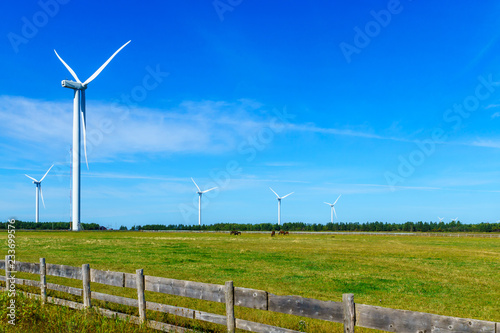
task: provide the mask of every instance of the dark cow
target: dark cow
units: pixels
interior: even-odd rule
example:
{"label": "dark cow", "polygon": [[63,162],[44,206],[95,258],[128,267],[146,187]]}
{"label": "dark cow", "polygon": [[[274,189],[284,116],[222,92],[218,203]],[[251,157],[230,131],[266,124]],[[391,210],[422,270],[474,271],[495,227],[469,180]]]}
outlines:
{"label": "dark cow", "polygon": [[230,235],[241,235],[241,232],[234,230],[230,232]]}
{"label": "dark cow", "polygon": [[271,237],[275,236],[275,231],[273,230],[271,234]]}

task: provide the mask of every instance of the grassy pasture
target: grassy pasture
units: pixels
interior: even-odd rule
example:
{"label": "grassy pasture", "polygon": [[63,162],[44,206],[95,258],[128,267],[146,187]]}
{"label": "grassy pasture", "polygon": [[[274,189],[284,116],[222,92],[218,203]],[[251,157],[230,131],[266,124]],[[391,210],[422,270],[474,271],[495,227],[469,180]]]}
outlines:
{"label": "grassy pasture", "polygon": [[[45,257],[47,263],[79,266],[88,262],[92,268],[135,273],[136,269],[143,268],[146,275],[220,284],[232,279],[235,286],[266,290],[277,295],[296,295],[324,300],[341,301],[342,293],[355,293],[355,302],[386,307],[500,322],[500,238],[398,236],[378,235],[334,235],[317,234],[278,236],[271,238],[269,234],[256,234],[244,233],[240,236],[218,233],[73,232],[17,232],[16,237],[16,260],[38,263],[40,257]],[[237,317],[298,330],[305,328],[311,332],[342,331],[341,325],[254,310],[236,308]],[[215,313],[224,314],[224,305],[208,302],[156,294],[147,292],[146,299]],[[136,298],[135,291],[94,284],[93,290]],[[47,281],[80,287],[81,281],[51,277]],[[194,326],[199,325],[183,319],[168,319],[175,323]],[[208,324],[199,328],[209,331],[223,331],[220,327]],[[4,257],[8,248],[4,245],[0,253]],[[1,233],[2,243],[6,244],[6,233]],[[28,274],[17,274],[21,277],[33,277]]]}

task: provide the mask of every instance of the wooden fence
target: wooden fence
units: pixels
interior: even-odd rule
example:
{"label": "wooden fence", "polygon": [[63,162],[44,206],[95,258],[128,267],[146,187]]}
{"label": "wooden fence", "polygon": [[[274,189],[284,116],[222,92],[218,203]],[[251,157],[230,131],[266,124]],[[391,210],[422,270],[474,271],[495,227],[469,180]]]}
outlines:
{"label": "wooden fence", "polygon": [[[188,332],[188,329],[146,319],[146,309],[227,326],[228,332],[234,332],[236,328],[253,332],[278,333],[289,333],[298,331],[235,318],[234,306],[244,307],[317,319],[344,324],[344,333],[353,333],[356,326],[392,332],[433,333],[466,333],[470,332],[493,333],[500,333],[500,323],[471,319],[467,319],[360,304],[354,303],[354,294],[343,294],[342,302],[324,301],[296,296],[284,296],[274,295],[265,291],[238,287],[234,286],[232,281],[220,285],[172,279],[145,275],[142,269],[138,269],[135,274],[91,269],[88,263],[78,267],[45,263],[45,259],[41,258],[39,263],[14,262],[7,255],[5,261],[0,260],[0,269],[5,269],[5,276],[0,276],[0,280],[5,281],[7,290],[16,286],[12,284],[40,287],[41,302],[49,302],[78,309],[92,307],[92,299],[136,307],[139,311],[139,317],[98,308],[100,312],[111,317],[129,318],[131,322],[138,324],[144,323],[153,328],[169,332]],[[145,290],[154,292],[222,303],[226,305],[226,316],[158,303],[146,301]],[[137,289],[137,299],[123,297],[91,291],[90,282],[125,288]],[[82,280],[82,289],[46,282],[46,275]],[[74,302],[47,296],[47,289],[83,297],[83,303]],[[40,275],[40,281],[15,278],[11,275],[14,271]]]}

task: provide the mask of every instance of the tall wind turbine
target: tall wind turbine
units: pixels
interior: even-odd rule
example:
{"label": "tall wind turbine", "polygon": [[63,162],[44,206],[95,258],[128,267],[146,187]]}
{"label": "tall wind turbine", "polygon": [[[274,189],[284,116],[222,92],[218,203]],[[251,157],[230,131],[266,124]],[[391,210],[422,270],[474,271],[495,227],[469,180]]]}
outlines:
{"label": "tall wind turbine", "polygon": [[444,218],[445,217],[442,218],[438,216],[439,222],[442,222]]}
{"label": "tall wind turbine", "polygon": [[80,118],[82,122],[83,136],[85,159],[88,169],[88,165],[86,149],[86,115],[85,104],[86,106],[85,91],[89,83],[94,80],[109,63],[130,41],[128,41],[115,52],[97,71],[84,82],[82,83],[74,72],[58,54],[54,49],[56,55],[63,64],[68,70],[76,81],[64,80],[62,82],[62,87],[72,89],[74,90],[73,123],[72,178],[72,230],[76,231],[80,230],[80,125]]}
{"label": "tall wind turbine", "polygon": [[333,204],[325,202],[324,203],[328,205],[330,205],[331,209],[331,223],[333,223],[333,216],[335,213],[335,218],[337,218],[336,212],[334,207],[337,202],[341,196],[340,194],[339,196]]}
{"label": "tall wind turbine", "polygon": [[217,188],[218,187],[214,187],[210,189],[203,191],[200,189],[196,183],[193,178],[191,178],[193,182],[197,188],[198,189],[199,201],[199,225],[201,225],[201,198],[203,194],[208,192]]}
{"label": "tall wind turbine", "polygon": [[277,196],[278,204],[278,225],[282,224],[281,223],[281,199],[285,198],[290,195],[294,193],[295,192],[292,192],[282,197],[281,197],[271,188],[270,188],[273,193]]}
{"label": "tall wind turbine", "polygon": [[47,171],[44,175],[39,181],[32,177],[26,174],[24,175],[31,179],[32,179],[36,187],[36,223],[40,222],[39,221],[39,196],[41,197],[44,208],[45,208],[42,189],[41,188],[41,183],[51,169],[54,165],[52,165]]}

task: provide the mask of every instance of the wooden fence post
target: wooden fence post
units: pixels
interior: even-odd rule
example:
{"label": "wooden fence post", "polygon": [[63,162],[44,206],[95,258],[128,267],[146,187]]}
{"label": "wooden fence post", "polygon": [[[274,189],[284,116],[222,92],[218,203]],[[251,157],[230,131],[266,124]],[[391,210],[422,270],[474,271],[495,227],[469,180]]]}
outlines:
{"label": "wooden fence post", "polygon": [[136,281],[138,297],[138,302],[139,314],[141,322],[144,323],[146,320],[146,311],[145,290],[145,279],[143,273],[143,269],[140,269],[136,270]]}
{"label": "wooden fence post", "polygon": [[84,307],[88,308],[91,307],[91,299],[90,278],[90,268],[89,264],[83,264],[82,266],[82,270],[83,290],[83,301]]}
{"label": "wooden fence post", "polygon": [[46,267],[45,258],[40,258],[40,284],[41,294],[42,304],[45,304],[47,299],[46,286],[47,286],[46,281]]}
{"label": "wooden fence post", "polygon": [[229,281],[225,282],[225,292],[226,310],[227,332],[230,333],[234,333],[235,331],[235,326],[234,303],[234,288],[233,281]]}
{"label": "wooden fence post", "polygon": [[10,289],[10,282],[9,284],[10,278],[10,268],[9,263],[10,259],[10,255],[6,255],[5,258],[5,271],[6,283],[6,287],[7,293]]}
{"label": "wooden fence post", "polygon": [[355,312],[354,295],[352,294],[343,294],[343,301],[344,317],[343,315],[344,323],[344,333],[354,333],[355,321]]}

